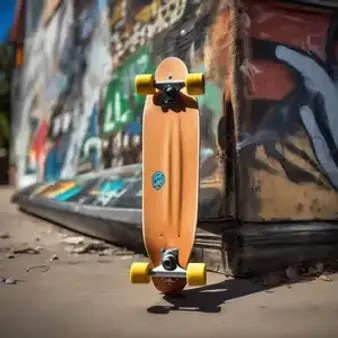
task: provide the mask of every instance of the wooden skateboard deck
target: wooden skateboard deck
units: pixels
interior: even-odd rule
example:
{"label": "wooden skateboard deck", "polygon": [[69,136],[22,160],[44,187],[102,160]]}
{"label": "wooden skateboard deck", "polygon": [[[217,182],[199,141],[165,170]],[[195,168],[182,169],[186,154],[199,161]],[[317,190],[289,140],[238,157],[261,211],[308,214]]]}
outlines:
{"label": "wooden skateboard deck", "polygon": [[[188,265],[195,238],[198,209],[199,171],[200,125],[199,112],[196,97],[188,94],[184,87],[179,92],[179,102],[168,107],[163,106],[162,92],[158,90],[154,95],[147,95],[143,115],[143,202],[143,218],[142,229],[144,242],[151,264],[152,269],[161,265],[163,249],[178,249],[178,263],[181,268],[186,269]],[[184,80],[188,74],[187,66],[178,58],[171,57],[162,61],[157,68],[155,74],[155,82],[168,81],[169,75],[171,81]],[[186,278],[170,278],[153,276],[152,280],[156,288],[164,293],[174,293],[179,292],[186,286]]]}

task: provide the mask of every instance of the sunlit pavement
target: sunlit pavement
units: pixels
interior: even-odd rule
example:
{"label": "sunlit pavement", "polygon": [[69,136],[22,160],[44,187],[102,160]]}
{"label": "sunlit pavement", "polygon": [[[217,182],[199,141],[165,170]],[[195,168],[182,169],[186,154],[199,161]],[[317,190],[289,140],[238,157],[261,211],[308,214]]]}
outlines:
{"label": "sunlit pavement", "polygon": [[[246,281],[226,280],[223,275],[209,274],[209,285],[202,288],[189,289],[179,298],[162,297],[151,285],[132,286],[128,282],[128,269],[131,263],[136,257],[127,253],[123,255],[108,255],[102,256],[98,254],[76,255],[67,252],[60,242],[60,230],[42,221],[16,211],[16,207],[9,203],[10,189],[1,189],[0,194],[0,235],[0,277],[11,277],[18,282],[14,284],[0,283],[0,336],[5,338],[50,337],[61,338],[72,337],[114,338],[121,337],[268,337],[335,337],[338,329],[338,276],[334,276],[331,282],[316,280],[268,290],[263,290],[259,285]],[[11,249],[23,246],[39,250],[34,254],[25,253],[10,255]]]}

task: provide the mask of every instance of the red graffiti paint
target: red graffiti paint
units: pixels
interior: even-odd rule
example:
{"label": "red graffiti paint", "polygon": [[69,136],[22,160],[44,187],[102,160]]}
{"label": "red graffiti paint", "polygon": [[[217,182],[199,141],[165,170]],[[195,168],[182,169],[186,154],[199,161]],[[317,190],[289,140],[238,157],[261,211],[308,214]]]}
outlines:
{"label": "red graffiti paint", "polygon": [[[287,46],[299,49],[307,53],[311,53],[315,55],[324,62],[326,61],[325,49],[327,38],[327,33],[329,26],[330,15],[320,12],[313,12],[302,9],[298,9],[284,8],[280,5],[274,4],[259,4],[251,3],[247,5],[250,25],[248,31],[249,39],[257,39]],[[248,83],[248,92],[252,99],[281,100],[290,92],[294,89],[296,85],[290,73],[290,70],[284,65],[273,60],[269,60],[269,55],[264,59],[259,60],[251,59],[249,60]],[[255,43],[249,42],[251,48],[255,48]]]}
{"label": "red graffiti paint", "polygon": [[35,153],[36,154],[36,158],[38,158],[44,153],[45,149],[45,145],[48,133],[48,127],[49,129],[48,121],[46,120],[42,120],[39,127],[36,132],[33,143],[32,144],[32,149]]}
{"label": "red graffiti paint", "polygon": [[47,146],[47,139],[49,127],[48,121],[46,119],[42,119],[44,120],[41,120],[40,124],[33,139],[31,147],[31,150],[33,154],[37,169],[37,173],[40,177],[41,178],[43,177],[45,158],[46,158]]}
{"label": "red graffiti paint", "polygon": [[256,38],[273,41],[302,49],[306,51],[316,53],[319,58],[325,59],[325,55],[323,52],[325,48],[326,36],[329,25],[329,13],[325,14],[320,12],[315,12],[303,9],[289,8],[281,7],[283,5],[263,3],[265,4],[251,2],[248,6],[248,13],[251,25],[249,30],[251,38]]}

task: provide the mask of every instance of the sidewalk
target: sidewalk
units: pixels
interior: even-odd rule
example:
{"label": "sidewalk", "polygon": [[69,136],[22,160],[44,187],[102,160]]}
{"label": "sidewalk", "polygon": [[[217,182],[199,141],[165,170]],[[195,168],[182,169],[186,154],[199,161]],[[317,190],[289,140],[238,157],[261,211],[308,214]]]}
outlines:
{"label": "sidewalk", "polygon": [[[1,336],[5,338],[31,338],[47,337],[51,338],[86,337],[100,338],[137,337],[235,337],[289,337],[336,337],[338,328],[338,276],[334,275],[331,283],[319,280],[284,286],[274,289],[264,290],[257,284],[242,280],[235,281],[218,274],[208,274],[209,285],[203,288],[188,289],[182,298],[170,299],[159,294],[151,285],[133,286],[128,283],[128,269],[132,261],[139,258],[130,253],[113,247],[88,254],[76,254],[69,252],[64,240],[70,234],[44,222],[16,211],[16,207],[8,203],[11,193],[8,189],[0,189],[0,196],[0,254],[0,277],[8,276],[18,280],[17,284],[0,284],[0,320]],[[22,247],[30,249],[36,254],[25,253]]]}

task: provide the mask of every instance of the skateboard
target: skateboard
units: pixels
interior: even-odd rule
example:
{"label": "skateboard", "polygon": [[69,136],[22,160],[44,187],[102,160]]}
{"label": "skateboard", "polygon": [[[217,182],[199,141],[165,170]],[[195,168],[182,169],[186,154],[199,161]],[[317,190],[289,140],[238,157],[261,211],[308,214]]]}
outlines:
{"label": "skateboard", "polygon": [[196,95],[204,94],[204,74],[189,74],[186,65],[179,59],[172,56],[163,60],[158,66],[155,72],[155,76],[146,74],[135,76],[135,88],[138,95],[146,95],[143,116],[142,150],[143,164],[142,207],[143,211],[142,227],[143,241],[151,263],[135,261],[130,268],[130,282],[135,284],[148,283],[152,280],[155,287],[160,291],[166,294],[180,293],[186,285],[197,286],[206,284],[206,265],[202,263],[188,263],[191,254],[195,238],[198,208],[199,174],[200,123],[198,105]]}

